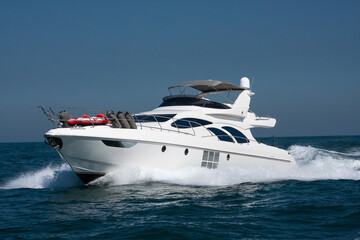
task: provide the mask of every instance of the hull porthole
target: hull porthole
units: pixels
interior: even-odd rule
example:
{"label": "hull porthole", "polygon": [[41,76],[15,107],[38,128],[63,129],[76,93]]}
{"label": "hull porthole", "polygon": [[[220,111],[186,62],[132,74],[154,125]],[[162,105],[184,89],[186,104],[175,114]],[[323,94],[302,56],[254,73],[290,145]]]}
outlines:
{"label": "hull porthole", "polygon": [[188,155],[189,151],[186,147],[184,154],[187,155]]}
{"label": "hull porthole", "polygon": [[166,150],[166,146],[163,146],[161,149],[162,152],[165,152]]}

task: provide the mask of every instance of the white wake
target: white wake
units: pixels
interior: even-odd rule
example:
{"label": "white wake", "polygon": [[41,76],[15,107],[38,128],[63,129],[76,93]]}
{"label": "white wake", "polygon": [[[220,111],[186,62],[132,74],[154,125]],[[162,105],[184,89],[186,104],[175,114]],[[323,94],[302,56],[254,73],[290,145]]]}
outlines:
{"label": "white wake", "polygon": [[47,188],[65,188],[77,186],[81,185],[82,183],[71,169],[68,164],[64,163],[56,166],[50,165],[42,169],[35,171],[31,171],[21,174],[7,182],[4,186],[0,187],[3,189],[32,188],[34,189]]}
{"label": "white wake", "polygon": [[289,170],[285,172],[270,168],[260,167],[247,168],[235,167],[225,167],[214,170],[198,167],[190,167],[184,168],[174,171],[169,171],[157,169],[146,171],[135,169],[120,169],[110,173],[101,178],[94,181],[90,184],[97,185],[109,184],[113,185],[134,184],[153,181],[170,183],[174,184],[189,185],[222,186],[231,185],[247,182],[267,182],[283,180],[297,180],[306,181],[326,179],[345,179],[360,180],[360,155],[358,151],[349,153],[343,153],[315,148],[314,147],[293,145],[288,150],[298,163],[298,167]]}
{"label": "white wake", "polygon": [[[298,167],[285,172],[281,172],[274,169],[262,167],[245,168],[235,167],[225,167],[214,170],[198,167],[189,167],[171,171],[156,169],[145,171],[137,169],[120,169],[110,173],[92,182],[91,185],[113,185],[136,184],[147,182],[160,182],[183,185],[218,186],[224,186],[237,184],[247,182],[269,182],[283,180],[298,180],[305,181],[335,179],[343,179],[360,180],[360,153],[359,148],[353,150],[347,153],[343,153],[306,146],[293,145],[288,150],[298,163]],[[66,163],[56,166],[48,166],[37,171],[30,171],[22,174],[14,178],[1,187],[3,189],[26,188],[62,188],[73,187],[82,185],[81,181],[72,171]]]}

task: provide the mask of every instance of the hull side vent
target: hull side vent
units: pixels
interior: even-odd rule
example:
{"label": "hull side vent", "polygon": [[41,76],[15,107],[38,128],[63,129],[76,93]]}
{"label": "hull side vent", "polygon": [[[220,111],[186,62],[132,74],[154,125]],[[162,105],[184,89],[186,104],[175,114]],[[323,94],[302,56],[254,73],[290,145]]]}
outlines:
{"label": "hull side vent", "polygon": [[101,140],[106,146],[113,147],[124,148],[128,148],[132,147],[137,144],[136,142],[128,141],[123,141],[107,140]]}
{"label": "hull side vent", "polygon": [[205,167],[210,169],[214,169],[218,167],[219,157],[220,153],[218,152],[204,150],[202,160],[201,167]]}

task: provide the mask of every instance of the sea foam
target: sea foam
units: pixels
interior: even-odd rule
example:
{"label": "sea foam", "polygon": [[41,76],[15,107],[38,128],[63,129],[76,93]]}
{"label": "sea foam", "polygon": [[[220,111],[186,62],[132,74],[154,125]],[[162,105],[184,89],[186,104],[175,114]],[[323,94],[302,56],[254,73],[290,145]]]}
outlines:
{"label": "sea foam", "polygon": [[81,181],[71,169],[68,164],[64,163],[63,164],[54,166],[55,165],[50,165],[46,167],[39,170],[26,172],[21,174],[7,182],[4,186],[0,187],[3,189],[32,188],[34,189],[47,188],[65,188],[78,186],[83,185]]}
{"label": "sea foam", "polygon": [[153,181],[170,183],[174,184],[189,185],[222,186],[238,184],[246,182],[267,182],[285,180],[298,180],[305,181],[333,179],[345,179],[360,180],[360,155],[354,152],[348,153],[343,153],[321,149],[309,146],[303,146],[293,145],[288,150],[292,156],[296,159],[298,166],[293,168],[286,172],[267,167],[251,167],[247,168],[235,167],[225,167],[214,170],[198,167],[189,167],[183,168],[173,171],[169,171],[157,169],[150,170],[130,169],[120,169],[110,173],[89,184],[96,185],[108,184],[112,185],[134,184]]}
{"label": "sea foam", "polygon": [[[198,167],[187,167],[172,171],[158,169],[148,170],[142,170],[135,168],[120,169],[109,173],[102,177],[90,183],[90,185],[113,185],[140,184],[146,182],[160,182],[183,185],[216,186],[224,186],[238,184],[246,182],[268,182],[286,180],[313,181],[311,180],[343,179],[360,180],[360,154],[358,150],[352,151],[348,153],[344,153],[317,148],[310,146],[293,145],[288,150],[292,156],[296,159],[298,166],[285,172],[266,167],[252,167],[248,168],[234,167],[221,167],[215,170]],[[80,186],[81,182],[66,163],[56,166],[48,166],[37,171],[30,171],[22,174],[7,182],[2,188],[8,189],[21,188],[63,188]]]}

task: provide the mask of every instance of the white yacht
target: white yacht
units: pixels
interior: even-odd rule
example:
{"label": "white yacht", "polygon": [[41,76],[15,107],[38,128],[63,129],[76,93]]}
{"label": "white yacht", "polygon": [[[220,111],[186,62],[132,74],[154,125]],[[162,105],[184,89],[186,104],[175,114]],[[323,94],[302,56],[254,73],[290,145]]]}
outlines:
{"label": "white yacht", "polygon": [[[45,143],[56,150],[64,161],[68,163],[76,174],[86,183],[117,169],[122,168],[136,168],[142,170],[156,169],[173,170],[185,167],[202,167],[214,170],[227,166],[237,166],[244,167],[257,166],[281,169],[286,170],[296,165],[295,160],[287,151],[257,142],[251,133],[250,129],[255,127],[270,128],[275,126],[276,119],[268,117],[259,117],[249,110],[250,99],[254,94],[250,89],[250,82],[248,78],[242,78],[239,85],[213,80],[202,80],[187,82],[169,87],[170,95],[164,98],[160,106],[150,111],[134,114],[120,112],[116,115],[112,111],[92,117],[86,114],[79,118],[73,118],[67,110],[55,115],[53,108],[42,106],[42,109],[55,126],[45,134]],[[227,95],[235,93],[237,97],[234,102],[225,103],[208,99],[218,94]],[[180,94],[174,95],[170,92],[176,89],[180,90]],[[197,94],[188,94],[189,89]]]}

